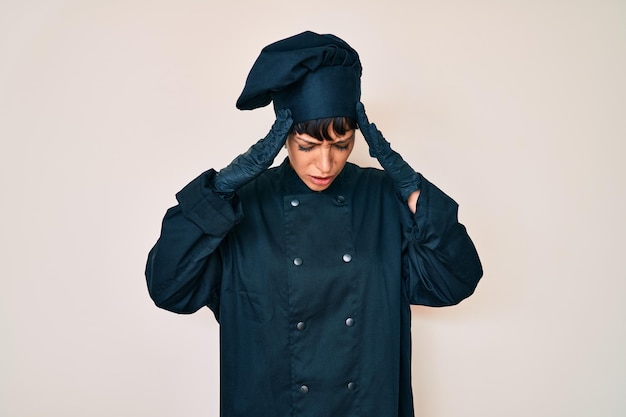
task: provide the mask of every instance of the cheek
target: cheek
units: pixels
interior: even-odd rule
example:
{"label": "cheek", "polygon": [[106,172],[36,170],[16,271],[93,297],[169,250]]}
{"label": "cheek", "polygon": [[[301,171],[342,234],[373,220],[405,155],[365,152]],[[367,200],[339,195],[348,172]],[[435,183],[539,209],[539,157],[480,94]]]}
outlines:
{"label": "cheek", "polygon": [[292,167],[297,171],[307,165],[307,160],[308,154],[298,150],[290,146],[287,147],[289,161]]}
{"label": "cheek", "polygon": [[352,147],[347,150],[343,151],[342,151],[338,154],[337,161],[340,161],[342,165],[346,163],[353,149],[353,147]]}
{"label": "cheek", "polygon": [[293,143],[288,140],[286,144],[286,146],[288,157],[292,165],[296,164],[297,158],[296,151],[295,151]]}

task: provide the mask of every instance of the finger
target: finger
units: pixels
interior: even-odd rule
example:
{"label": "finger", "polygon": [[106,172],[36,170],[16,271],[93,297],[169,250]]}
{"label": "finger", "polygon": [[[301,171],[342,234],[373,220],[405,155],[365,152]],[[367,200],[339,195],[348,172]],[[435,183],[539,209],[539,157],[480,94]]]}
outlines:
{"label": "finger", "polygon": [[286,137],[293,124],[293,120],[289,109],[281,109],[276,114],[277,118],[269,134],[280,138]]}
{"label": "finger", "polygon": [[291,118],[291,111],[288,109],[279,109],[277,113],[277,119],[280,120],[286,120]]}
{"label": "finger", "polygon": [[365,110],[364,106],[362,102],[357,102],[356,106],[357,122],[360,128],[366,127],[370,124],[369,123]]}

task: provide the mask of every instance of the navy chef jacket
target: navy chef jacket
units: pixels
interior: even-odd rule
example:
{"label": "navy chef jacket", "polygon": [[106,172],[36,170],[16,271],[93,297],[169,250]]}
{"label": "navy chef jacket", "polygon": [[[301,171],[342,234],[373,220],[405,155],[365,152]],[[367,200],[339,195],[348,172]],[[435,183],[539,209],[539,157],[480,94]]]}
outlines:
{"label": "navy chef jacket", "polygon": [[473,243],[457,219],[457,203],[424,178],[415,216],[397,195],[386,172],[348,163],[328,189],[314,193],[301,181],[286,159],[281,166],[269,169],[239,190],[231,201],[223,200],[210,187],[214,169],[203,173],[177,194],[178,205],[168,210],[163,221],[161,235],[149,255],[146,272],[149,293],[157,306],[178,313],[192,313],[208,305],[220,324],[221,374],[221,417],[412,417],[410,304],[437,306],[454,305],[473,293],[483,271]]}

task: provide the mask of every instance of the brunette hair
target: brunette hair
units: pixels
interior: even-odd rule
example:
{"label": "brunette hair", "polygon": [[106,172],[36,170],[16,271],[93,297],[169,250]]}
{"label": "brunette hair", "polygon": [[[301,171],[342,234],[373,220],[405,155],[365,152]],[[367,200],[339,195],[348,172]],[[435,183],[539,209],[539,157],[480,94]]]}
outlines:
{"label": "brunette hair", "polygon": [[346,117],[332,117],[310,120],[297,123],[293,126],[290,133],[294,132],[300,134],[307,134],[321,141],[326,140],[332,141],[329,132],[330,127],[334,133],[340,136],[344,135],[349,130],[357,128],[357,124],[354,119]]}

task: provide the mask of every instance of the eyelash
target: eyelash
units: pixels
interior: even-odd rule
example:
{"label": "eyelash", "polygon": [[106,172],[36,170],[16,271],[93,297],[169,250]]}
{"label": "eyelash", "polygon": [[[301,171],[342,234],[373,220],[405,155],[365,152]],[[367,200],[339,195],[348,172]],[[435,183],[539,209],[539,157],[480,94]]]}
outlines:
{"label": "eyelash", "polygon": [[[298,145],[298,150],[301,151],[306,152],[310,152],[312,149],[313,151],[314,146],[310,147],[304,147],[300,145]],[[341,151],[345,151],[348,150],[349,145],[339,146],[341,145],[333,145],[335,148]]]}

